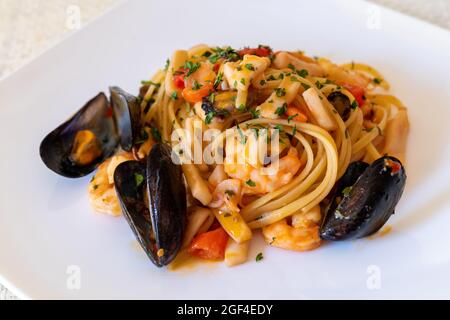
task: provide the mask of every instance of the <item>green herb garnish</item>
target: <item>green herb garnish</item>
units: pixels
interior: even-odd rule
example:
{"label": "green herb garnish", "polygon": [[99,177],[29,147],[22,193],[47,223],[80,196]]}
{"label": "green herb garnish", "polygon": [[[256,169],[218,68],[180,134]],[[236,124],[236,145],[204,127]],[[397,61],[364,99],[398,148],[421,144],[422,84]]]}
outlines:
{"label": "green herb garnish", "polygon": [[296,73],[301,77],[306,78],[309,74],[307,70],[303,69],[301,70],[296,70]]}
{"label": "green herb garnish", "polygon": [[256,185],[256,183],[250,179],[246,181],[246,184],[251,187],[255,187]]}
{"label": "green herb garnish", "polygon": [[200,68],[200,63],[196,62],[197,63],[194,63],[190,61],[186,61],[184,65],[184,69],[187,69],[186,77],[190,76],[192,74]]}
{"label": "green herb garnish", "polygon": [[160,142],[161,140],[161,135],[158,129],[154,127],[151,127],[151,132],[153,137],[155,141]]}
{"label": "green herb garnish", "polygon": [[238,126],[240,125],[237,125],[237,129],[241,139],[240,143],[245,145],[247,140],[246,136],[245,135],[242,131],[240,127]]}
{"label": "green herb garnish", "polygon": [[287,105],[285,102],[282,106],[277,108],[275,112],[275,114],[278,114],[276,115],[281,116],[285,114],[287,109]]}
{"label": "green herb garnish", "polygon": [[284,88],[276,88],[275,91],[277,97],[282,97],[286,95],[286,89]]}
{"label": "green herb garnish", "polygon": [[256,262],[259,262],[263,260],[264,258],[263,253],[261,252],[257,254],[256,258]]}
{"label": "green herb garnish", "polygon": [[214,88],[217,88],[222,81],[223,77],[223,73],[222,72],[218,73],[218,74],[215,80],[213,86],[214,84]]}
{"label": "green herb garnish", "polygon": [[134,175],[137,188],[138,187],[142,184],[144,180],[144,176],[140,174],[136,173]]}
{"label": "green herb garnish", "polygon": [[209,112],[208,112],[205,118],[205,124],[207,124],[207,125],[211,123],[212,120],[215,115],[215,112],[213,111]]}
{"label": "green herb garnish", "polygon": [[249,110],[253,118],[255,119],[259,118],[260,114],[260,110],[252,109]]}
{"label": "green herb garnish", "polygon": [[251,71],[254,71],[255,69],[253,65],[254,64],[249,63],[247,64],[245,64],[245,68]]}

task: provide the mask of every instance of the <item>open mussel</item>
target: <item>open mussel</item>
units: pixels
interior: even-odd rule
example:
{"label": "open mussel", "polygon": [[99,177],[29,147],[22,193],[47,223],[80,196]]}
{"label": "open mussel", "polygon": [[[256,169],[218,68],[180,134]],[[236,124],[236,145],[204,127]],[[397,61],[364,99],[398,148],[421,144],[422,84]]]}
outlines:
{"label": "open mussel", "polygon": [[171,156],[171,149],[167,144],[159,143],[154,145],[145,161],[128,161],[121,164],[115,169],[114,180],[116,190],[123,213],[137,239],[149,258],[156,266],[161,267],[167,265],[175,258],[181,247],[184,232],[186,225],[187,208],[186,193],[181,167],[173,162]]}
{"label": "open mussel", "polygon": [[118,87],[110,87],[111,103],[104,93],[100,93],[88,102],[68,120],[47,135],[40,144],[40,156],[47,167],[53,171],[65,177],[74,178],[85,176],[95,170],[98,165],[113,154],[119,144],[125,150],[129,151],[138,135],[140,120],[140,110],[138,100]]}
{"label": "open mussel", "polygon": [[380,229],[394,212],[394,210],[403,192],[405,186],[406,178],[404,167],[398,159],[388,156],[384,156],[373,162],[370,166],[362,162],[359,162],[351,164],[344,175],[337,184],[334,194],[320,230],[320,235],[322,239],[329,240],[341,240],[353,238],[360,238],[368,236],[374,233]]}

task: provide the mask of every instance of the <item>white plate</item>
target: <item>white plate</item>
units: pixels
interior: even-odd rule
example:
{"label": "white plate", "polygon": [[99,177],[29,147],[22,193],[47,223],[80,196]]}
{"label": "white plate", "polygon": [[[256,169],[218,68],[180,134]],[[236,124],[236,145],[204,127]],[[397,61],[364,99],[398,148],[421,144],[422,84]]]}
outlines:
{"label": "white plate", "polygon": [[[450,251],[446,248],[450,240],[450,167],[450,107],[450,33],[430,25],[360,1],[247,1],[229,0],[222,3],[203,1],[131,1],[118,7],[42,56],[0,84],[0,136],[2,140],[0,206],[0,280],[21,297],[36,298],[256,298],[450,298]],[[381,70],[392,84],[392,90],[409,108],[411,127],[407,168],[408,178],[407,189],[394,217],[388,223],[394,228],[390,234],[376,240],[364,240],[328,244],[310,253],[295,253],[261,246],[261,241],[253,244],[249,263],[233,268],[205,266],[195,271],[177,273],[155,268],[136,246],[133,235],[124,219],[94,214],[88,204],[86,189],[89,178],[70,180],[58,176],[46,169],[39,158],[38,147],[42,138],[98,92],[114,84],[136,93],[141,79],[147,78],[165,63],[166,58],[175,49],[189,47],[197,43],[228,44],[237,47],[262,43],[277,49],[305,49],[309,54],[326,56],[341,63],[352,60],[366,62]],[[81,269],[81,289],[70,290],[68,268],[73,264]],[[264,261],[256,263],[254,258],[259,251],[264,251]]]}

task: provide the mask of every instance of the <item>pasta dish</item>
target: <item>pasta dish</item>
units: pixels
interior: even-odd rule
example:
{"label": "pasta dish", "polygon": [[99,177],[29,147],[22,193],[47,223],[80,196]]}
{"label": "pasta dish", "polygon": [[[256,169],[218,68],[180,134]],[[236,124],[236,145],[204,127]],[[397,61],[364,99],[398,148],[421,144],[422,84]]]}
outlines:
{"label": "pasta dish", "polygon": [[[117,87],[110,87],[110,100],[102,93],[92,99],[73,117],[46,137],[41,146],[41,157],[49,168],[67,177],[80,177],[96,170],[88,186],[89,199],[94,210],[117,216],[123,214],[144,250],[156,266],[169,265],[181,252],[207,260],[224,260],[229,267],[248,261],[249,246],[256,230],[260,229],[267,245],[289,250],[302,251],[317,249],[323,242],[365,237],[377,232],[391,215],[402,194],[406,179],[404,167],[407,137],[409,129],[407,109],[395,96],[389,94],[389,83],[380,73],[369,65],[353,62],[339,65],[323,57],[310,57],[299,51],[274,51],[267,46],[240,49],[199,45],[187,50],[176,50],[162,69],[142,83],[138,94],[134,96]],[[261,260],[261,254],[251,259]]]}

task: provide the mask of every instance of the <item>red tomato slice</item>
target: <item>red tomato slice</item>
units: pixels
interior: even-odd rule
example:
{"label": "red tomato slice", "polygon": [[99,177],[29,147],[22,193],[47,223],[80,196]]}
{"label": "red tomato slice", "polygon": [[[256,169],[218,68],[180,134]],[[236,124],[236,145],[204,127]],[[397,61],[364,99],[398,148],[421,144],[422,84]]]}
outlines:
{"label": "red tomato slice", "polygon": [[225,250],[228,240],[228,235],[223,228],[219,227],[217,229],[197,235],[192,241],[188,249],[188,251],[191,255],[196,256],[202,259],[211,260],[224,260]]}
{"label": "red tomato slice", "polygon": [[346,83],[342,84],[342,86],[350,92],[355,98],[358,103],[359,107],[361,107],[365,102],[365,89],[359,86],[354,85]]}

